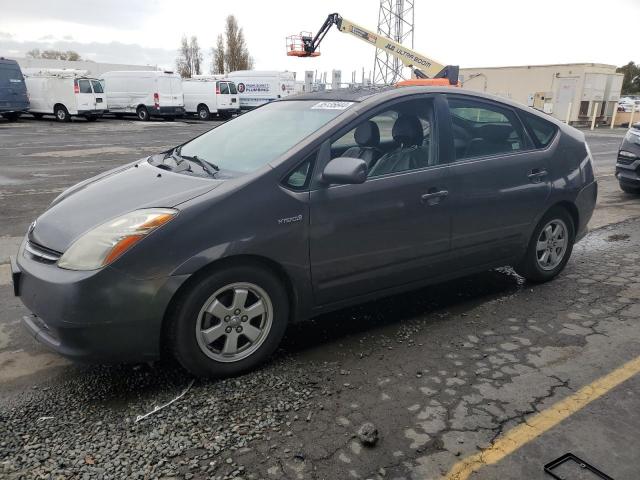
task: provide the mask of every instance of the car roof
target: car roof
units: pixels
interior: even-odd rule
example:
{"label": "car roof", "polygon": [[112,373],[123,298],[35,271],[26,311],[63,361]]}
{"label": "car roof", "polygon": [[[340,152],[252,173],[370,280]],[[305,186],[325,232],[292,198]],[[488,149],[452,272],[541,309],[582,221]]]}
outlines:
{"label": "car roof", "polygon": [[438,93],[454,95],[461,95],[494,101],[530,113],[557,125],[564,127],[564,123],[551,116],[525,105],[499,96],[456,87],[404,86],[400,87],[392,86],[369,86],[325,91],[292,95],[277,101],[315,100],[320,101],[345,101],[369,104],[421,93]]}

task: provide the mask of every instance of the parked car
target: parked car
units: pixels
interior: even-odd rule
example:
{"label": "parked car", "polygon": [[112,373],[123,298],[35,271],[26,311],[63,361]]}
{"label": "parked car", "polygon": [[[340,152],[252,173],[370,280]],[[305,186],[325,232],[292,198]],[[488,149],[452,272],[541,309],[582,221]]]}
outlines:
{"label": "parked car", "polygon": [[30,113],[37,118],[41,118],[45,115],[54,115],[58,121],[70,121],[72,116],[83,116],[89,121],[94,121],[103,115],[106,108],[105,95],[101,84],[97,79],[89,77],[87,70],[61,69],[44,69],[26,68],[24,72],[25,80],[31,104]]}
{"label": "parked car", "polygon": [[152,117],[163,117],[168,120],[183,116],[185,112],[181,77],[177,74],[169,71],[111,71],[103,74],[100,80],[103,80],[108,99],[108,108],[110,113],[114,113],[117,118],[126,115],[136,115],[139,120],[148,121]]}
{"label": "parked car", "polygon": [[240,98],[240,106],[242,110],[248,110],[281,98],[284,98],[295,93],[295,78],[293,72],[244,70],[231,72],[226,76],[235,82]]}
{"label": "parked car", "polygon": [[184,96],[185,110],[187,113],[196,114],[202,120],[206,120],[210,119],[211,115],[217,115],[228,120],[235,113],[240,112],[240,105],[239,98],[236,86],[232,81],[224,80],[218,80],[204,76],[197,76],[199,77],[188,79],[184,79],[182,85]]}
{"label": "parked car", "polygon": [[598,196],[593,164],[583,133],[550,117],[505,99],[459,89],[407,87],[382,90],[338,91],[297,96],[263,105],[175,148],[98,175],[63,192],[31,226],[12,265],[14,291],[34,314],[24,320],[33,337],[68,357],[113,362],[153,360],[167,349],[195,375],[230,376],[262,364],[278,346],[288,324],[339,308],[499,266],[511,265],[530,282],[550,281],[564,269],[575,243],[584,236]]}
{"label": "parked car", "polygon": [[620,188],[625,192],[633,194],[640,194],[640,123],[636,123],[630,128],[625,136],[619,149],[616,165],[615,175],[619,182]]}
{"label": "parked car", "polygon": [[29,107],[29,101],[23,75],[18,64],[15,60],[10,60],[0,56],[0,115],[10,121],[15,121],[19,118],[21,113],[28,111]]}

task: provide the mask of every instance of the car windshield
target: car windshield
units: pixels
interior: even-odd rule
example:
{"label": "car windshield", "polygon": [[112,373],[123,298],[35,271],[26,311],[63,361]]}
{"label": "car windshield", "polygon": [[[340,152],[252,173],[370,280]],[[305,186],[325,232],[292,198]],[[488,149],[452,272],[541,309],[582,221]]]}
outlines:
{"label": "car windshield", "polygon": [[305,138],[342,113],[350,106],[352,102],[306,101],[285,101],[272,103],[240,116],[185,144],[181,150],[181,155],[194,156],[216,165],[221,169],[244,173],[251,172],[274,160]]}

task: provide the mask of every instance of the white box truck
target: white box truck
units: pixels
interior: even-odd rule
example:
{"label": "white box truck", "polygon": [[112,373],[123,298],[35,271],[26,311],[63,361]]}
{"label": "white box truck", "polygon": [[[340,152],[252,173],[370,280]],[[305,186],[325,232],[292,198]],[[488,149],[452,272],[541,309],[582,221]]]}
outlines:
{"label": "white box truck", "polygon": [[108,107],[109,113],[114,113],[118,118],[127,115],[135,115],[141,120],[146,121],[153,117],[163,117],[169,120],[183,116],[185,112],[181,77],[177,74],[169,71],[112,71],[102,74],[101,79],[103,81],[108,100]]}
{"label": "white box truck", "polygon": [[240,98],[240,108],[243,110],[254,108],[264,104],[290,95],[295,93],[295,77],[293,72],[244,70],[231,72],[225,77],[235,82]]}
{"label": "white box truck", "polygon": [[240,109],[240,105],[239,96],[234,82],[222,79],[217,79],[212,76],[198,75],[188,79],[183,79],[182,88],[183,88],[185,108],[186,112],[190,114],[196,114],[202,120],[208,120],[211,116],[216,114],[222,118],[230,118],[233,113],[238,113]]}
{"label": "white box truck", "polygon": [[72,116],[83,116],[89,121],[93,121],[102,116],[106,108],[106,98],[101,84],[97,79],[89,77],[86,70],[64,69],[47,69],[25,68],[23,72],[30,102],[30,113],[37,118],[50,114],[55,116],[58,121],[70,121]]}

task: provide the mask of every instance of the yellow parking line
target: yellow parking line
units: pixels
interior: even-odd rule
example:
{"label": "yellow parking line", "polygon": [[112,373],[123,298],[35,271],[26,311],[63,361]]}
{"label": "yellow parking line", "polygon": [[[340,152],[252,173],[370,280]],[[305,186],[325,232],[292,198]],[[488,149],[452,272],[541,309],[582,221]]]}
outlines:
{"label": "yellow parking line", "polygon": [[527,443],[541,435],[558,424],[565,419],[627,380],[640,372],[640,357],[637,357],[610,373],[583,387],[573,394],[530,418],[526,422],[515,427],[507,432],[492,444],[492,446],[455,464],[444,478],[448,480],[465,480],[474,472],[486,465],[495,464]]}

